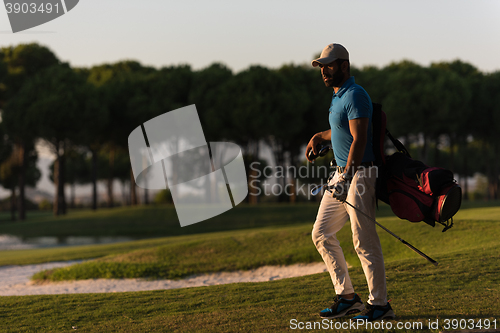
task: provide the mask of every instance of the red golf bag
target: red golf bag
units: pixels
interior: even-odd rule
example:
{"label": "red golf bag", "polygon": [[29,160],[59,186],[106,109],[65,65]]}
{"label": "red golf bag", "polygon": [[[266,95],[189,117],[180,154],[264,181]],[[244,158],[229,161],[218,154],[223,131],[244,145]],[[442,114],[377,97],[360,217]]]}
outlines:
{"label": "red golf bag", "polygon": [[[412,159],[408,151],[400,141],[394,138],[386,128],[386,116],[379,104],[373,103],[372,127],[373,133],[373,147],[379,172],[377,180],[377,198],[390,205],[395,215],[401,218],[414,222],[423,221],[434,227],[436,222],[445,226],[443,232],[452,227],[453,223],[453,217],[459,210],[461,203],[461,189],[454,179],[452,171],[436,167],[429,167],[420,161]],[[399,151],[386,157],[384,150],[384,144],[386,135]]]}

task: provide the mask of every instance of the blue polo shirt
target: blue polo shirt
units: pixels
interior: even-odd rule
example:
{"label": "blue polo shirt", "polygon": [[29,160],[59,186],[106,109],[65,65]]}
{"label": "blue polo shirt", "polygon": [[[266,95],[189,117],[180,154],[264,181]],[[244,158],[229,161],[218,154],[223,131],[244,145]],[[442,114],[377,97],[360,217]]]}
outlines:
{"label": "blue polo shirt", "polygon": [[331,136],[332,146],[337,164],[339,166],[346,166],[349,153],[353,138],[350,132],[349,125],[349,120],[360,118],[369,118],[369,125],[367,141],[364,156],[362,162],[370,162],[375,160],[372,145],[372,130],[371,125],[373,110],[372,102],[367,92],[360,86],[356,84],[352,75],[333,96],[329,111],[329,120],[331,128]]}

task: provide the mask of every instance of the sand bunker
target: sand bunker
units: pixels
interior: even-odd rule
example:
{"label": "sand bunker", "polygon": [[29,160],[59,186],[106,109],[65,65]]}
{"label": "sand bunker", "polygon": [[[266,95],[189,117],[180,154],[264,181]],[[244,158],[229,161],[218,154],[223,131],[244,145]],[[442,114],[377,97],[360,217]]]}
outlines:
{"label": "sand bunker", "polygon": [[43,270],[68,266],[80,261],[71,261],[69,262],[56,262],[43,264],[20,266],[8,266],[0,267],[0,296],[40,295],[45,294],[95,293],[138,291],[172,289],[215,285],[242,282],[262,282],[326,272],[326,267],[324,263],[297,264],[288,266],[265,266],[252,270],[246,271],[224,272],[206,274],[191,276],[181,280],[155,280],[151,281],[142,279],[96,279],[38,284],[34,284],[30,279],[33,274]]}

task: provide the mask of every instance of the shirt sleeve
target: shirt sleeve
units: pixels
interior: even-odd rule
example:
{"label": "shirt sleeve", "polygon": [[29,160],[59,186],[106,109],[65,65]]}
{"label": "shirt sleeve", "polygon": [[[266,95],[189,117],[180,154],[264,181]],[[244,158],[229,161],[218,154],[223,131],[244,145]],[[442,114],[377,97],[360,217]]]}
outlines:
{"label": "shirt sleeve", "polygon": [[372,103],[370,98],[364,89],[356,88],[347,92],[345,98],[346,96],[345,108],[346,108],[348,120],[360,118],[370,118],[372,114]]}

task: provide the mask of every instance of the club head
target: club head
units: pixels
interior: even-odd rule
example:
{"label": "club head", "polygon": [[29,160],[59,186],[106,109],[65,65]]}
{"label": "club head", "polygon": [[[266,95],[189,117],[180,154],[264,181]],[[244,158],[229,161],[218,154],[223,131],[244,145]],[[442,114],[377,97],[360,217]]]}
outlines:
{"label": "club head", "polygon": [[331,147],[327,145],[328,146],[323,146],[319,151],[318,155],[319,157],[323,157],[326,156],[327,153],[332,149]]}
{"label": "club head", "polygon": [[308,154],[309,160],[313,161],[317,158],[326,156],[326,155],[332,148],[328,145],[322,146],[324,145],[318,144],[316,147],[317,155],[313,153],[313,150],[311,149]]}
{"label": "club head", "polygon": [[316,195],[321,192],[322,188],[326,185],[319,185],[315,187],[311,190],[311,195],[314,195],[312,196]]}

